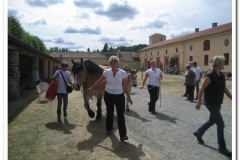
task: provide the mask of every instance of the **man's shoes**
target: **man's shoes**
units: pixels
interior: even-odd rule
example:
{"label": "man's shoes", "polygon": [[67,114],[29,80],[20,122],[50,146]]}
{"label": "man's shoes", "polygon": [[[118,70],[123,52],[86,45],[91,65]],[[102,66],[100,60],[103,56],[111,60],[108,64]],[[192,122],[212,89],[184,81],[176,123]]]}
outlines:
{"label": "man's shoes", "polygon": [[198,100],[198,97],[195,97],[197,98],[193,98],[196,100]]}
{"label": "man's shoes", "polygon": [[120,138],[121,141],[128,140],[128,137],[126,136],[124,136]]}
{"label": "man's shoes", "polygon": [[200,144],[204,144],[204,140],[203,142],[201,135],[200,137],[197,132],[194,132],[193,134],[196,138],[197,136],[197,139]]}
{"label": "man's shoes", "polygon": [[182,97],[186,97],[188,96],[184,94],[183,96],[182,94]]}
{"label": "man's shoes", "polygon": [[64,111],[64,117],[66,118],[67,117],[67,113],[65,109]]}
{"label": "man's shoes", "polygon": [[193,102],[193,100],[190,100],[190,102]]}
{"label": "man's shoes", "polygon": [[191,100],[187,98],[187,99],[184,100],[189,101]]}
{"label": "man's shoes", "polygon": [[218,149],[218,152],[228,157],[232,157],[232,152],[225,148],[223,149]]}

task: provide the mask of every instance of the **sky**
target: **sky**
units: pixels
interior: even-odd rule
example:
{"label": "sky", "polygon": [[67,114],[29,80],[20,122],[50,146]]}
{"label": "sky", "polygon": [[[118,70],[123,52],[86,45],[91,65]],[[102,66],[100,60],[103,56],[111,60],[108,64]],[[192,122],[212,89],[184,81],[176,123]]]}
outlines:
{"label": "sky", "polygon": [[48,49],[51,47],[66,48],[72,51],[87,51],[88,47],[91,51],[102,50],[105,43],[107,43],[108,47],[131,46],[141,44],[149,44],[149,37],[155,33],[160,33],[166,35],[168,40],[174,38],[194,32],[196,27],[201,31],[212,27],[212,23],[216,22],[219,25],[232,22],[232,0],[180,0],[122,0],[61,0],[8,0],[8,15],[16,16],[21,24],[25,31],[40,38]]}

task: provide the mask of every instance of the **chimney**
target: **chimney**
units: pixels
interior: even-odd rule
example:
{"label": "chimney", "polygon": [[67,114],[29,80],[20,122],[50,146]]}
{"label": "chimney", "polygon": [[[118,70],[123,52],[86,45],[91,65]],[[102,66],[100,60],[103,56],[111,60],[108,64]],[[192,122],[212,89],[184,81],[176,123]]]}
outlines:
{"label": "chimney", "polygon": [[195,32],[199,32],[199,28],[195,28]]}
{"label": "chimney", "polygon": [[60,60],[62,63],[62,55],[60,55]]}
{"label": "chimney", "polygon": [[217,26],[217,23],[215,22],[213,23],[212,24],[212,28]]}

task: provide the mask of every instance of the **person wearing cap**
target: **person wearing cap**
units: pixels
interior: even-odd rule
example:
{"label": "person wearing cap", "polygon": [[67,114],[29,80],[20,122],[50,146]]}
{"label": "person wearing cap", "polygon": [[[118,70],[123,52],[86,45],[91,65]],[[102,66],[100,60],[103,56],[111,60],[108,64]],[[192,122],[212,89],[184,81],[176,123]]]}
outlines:
{"label": "person wearing cap", "polygon": [[218,148],[218,152],[219,152],[226,156],[231,157],[232,153],[226,147],[226,145],[224,137],[224,129],[225,125],[220,111],[221,109],[221,104],[223,103],[224,93],[231,99],[232,99],[232,95],[226,87],[225,77],[223,73],[220,71],[224,69],[225,61],[225,57],[223,56],[215,56],[212,61],[212,70],[208,71],[204,79],[199,92],[198,101],[195,107],[199,111],[201,107],[201,100],[204,92],[204,99],[206,108],[209,110],[210,114],[209,119],[202,125],[193,133],[194,135],[197,139],[200,144],[204,144],[204,142],[202,138],[203,134],[212,126],[215,124],[217,125],[217,134]]}

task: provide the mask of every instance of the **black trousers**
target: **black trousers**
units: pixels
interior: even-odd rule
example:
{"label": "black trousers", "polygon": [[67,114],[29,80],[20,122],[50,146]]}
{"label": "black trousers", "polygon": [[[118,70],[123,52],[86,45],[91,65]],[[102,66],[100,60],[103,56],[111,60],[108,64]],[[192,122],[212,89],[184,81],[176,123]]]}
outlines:
{"label": "black trousers", "polygon": [[194,90],[195,86],[187,85],[186,86],[188,98],[189,100],[193,100],[194,96]]}
{"label": "black trousers", "polygon": [[126,131],[125,119],[124,115],[125,107],[125,98],[124,93],[118,95],[107,93],[109,92],[105,91],[104,97],[105,105],[106,103],[107,112],[106,125],[106,129],[107,131],[111,131],[113,128],[113,124],[114,108],[114,104],[116,107],[117,115],[117,119],[118,123],[119,133],[120,137],[126,136],[127,132]]}
{"label": "black trousers", "polygon": [[148,85],[147,84],[149,94],[150,94],[149,110],[150,112],[154,112],[155,110],[155,106],[157,99],[158,101],[159,95],[159,87]]}

